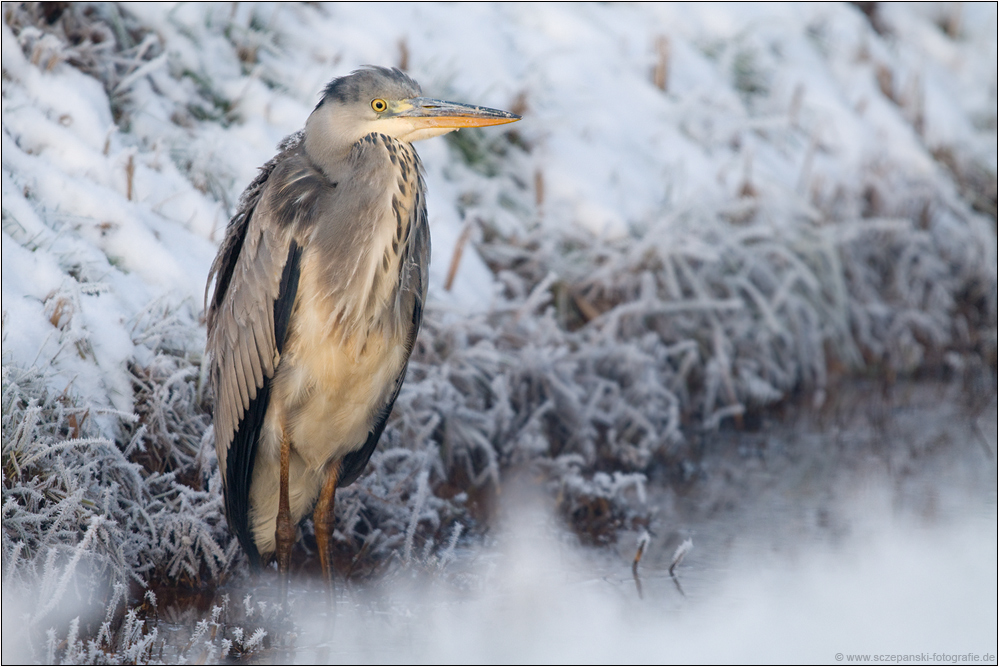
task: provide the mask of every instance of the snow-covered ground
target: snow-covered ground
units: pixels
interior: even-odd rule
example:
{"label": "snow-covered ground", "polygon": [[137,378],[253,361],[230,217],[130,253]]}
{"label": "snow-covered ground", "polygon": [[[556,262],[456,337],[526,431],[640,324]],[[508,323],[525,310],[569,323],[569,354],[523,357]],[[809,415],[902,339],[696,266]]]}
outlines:
{"label": "snow-covered ground", "polygon": [[[365,548],[374,569],[453,555],[452,535],[467,549],[487,531],[507,471],[530,469],[558,500],[555,511],[585,539],[601,545],[626,531],[673,525],[657,491],[704,477],[699,445],[723,426],[753,421],[763,408],[802,393],[821,407],[841,377],[941,371],[972,379],[986,397],[995,395],[996,329],[997,16],[993,3],[879,5],[871,17],[849,5],[640,5],[590,4],[353,5],[126,3],[53,7],[3,5],[3,300],[4,634],[10,626],[6,590],[36,585],[38,603],[25,612],[35,658],[44,659],[42,636],[71,598],[106,605],[92,580],[141,588],[246,576],[221,516],[203,385],[203,296],[209,266],[238,197],[283,137],[301,128],[326,81],[365,64],[401,66],[433,96],[517,111],[524,120],[507,128],[463,132],[421,143],[433,240],[431,307],[407,383],[370,474],[338,497],[344,554]],[[908,536],[871,547],[886,559],[925,543]],[[948,543],[980,533],[975,517],[946,528]],[[974,574],[995,563],[993,494],[991,552],[969,556]],[[456,250],[462,251],[452,287],[444,288]],[[817,582],[816,565],[805,564],[800,577]],[[594,528],[593,513],[601,507],[610,514]],[[579,604],[601,606],[602,593]]]}

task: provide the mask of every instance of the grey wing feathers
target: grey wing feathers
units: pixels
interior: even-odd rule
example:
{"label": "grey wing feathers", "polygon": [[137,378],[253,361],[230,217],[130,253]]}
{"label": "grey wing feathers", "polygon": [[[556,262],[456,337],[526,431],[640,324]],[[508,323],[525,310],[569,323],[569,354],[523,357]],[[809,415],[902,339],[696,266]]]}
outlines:
{"label": "grey wing feathers", "polygon": [[300,146],[300,135],[292,135],[281,145],[284,150],[262,168],[258,176],[242,195],[239,209],[228,226],[226,236],[209,274],[209,285],[214,277],[215,289],[207,309],[208,340],[207,347],[211,360],[211,381],[215,394],[214,429],[220,469],[224,471],[229,447],[241,419],[267,378],[273,376],[277,355],[273,303],[279,297],[282,274],[293,239],[290,229],[262,223],[256,214],[269,178],[276,167]]}
{"label": "grey wing feathers", "polygon": [[208,349],[212,359],[212,381],[215,394],[215,435],[220,467],[224,468],[227,451],[239,422],[265,380],[274,374],[277,351],[274,327],[274,302],[278,299],[282,274],[292,241],[291,234],[283,234],[284,238],[276,238],[274,233],[251,224],[248,228],[230,277],[226,295],[209,315]]}

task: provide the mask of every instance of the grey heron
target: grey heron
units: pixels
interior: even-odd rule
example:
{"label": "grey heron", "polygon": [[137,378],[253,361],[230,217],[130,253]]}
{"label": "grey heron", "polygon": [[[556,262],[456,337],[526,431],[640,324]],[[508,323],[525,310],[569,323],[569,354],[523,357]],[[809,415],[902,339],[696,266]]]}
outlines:
{"label": "grey heron", "polygon": [[352,483],[362,472],[377,445],[402,384],[421,322],[427,291],[430,244],[422,166],[411,143],[460,128],[511,123],[521,118],[508,112],[423,97],[419,84],[398,69],[367,67],[331,81],[301,132],[289,137],[244,192],[209,273],[206,297],[210,382],[214,390],[214,432],[229,525],[255,567],[275,556],[286,581],[298,522],[312,509],[323,575],[331,582],[335,489]]}

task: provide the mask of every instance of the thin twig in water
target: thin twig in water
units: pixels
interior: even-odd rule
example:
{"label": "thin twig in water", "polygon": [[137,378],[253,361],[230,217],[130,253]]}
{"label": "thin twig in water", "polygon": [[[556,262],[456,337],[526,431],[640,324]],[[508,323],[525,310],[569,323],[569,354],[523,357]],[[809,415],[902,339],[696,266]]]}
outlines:
{"label": "thin twig in water", "polygon": [[693,543],[691,538],[686,538],[674,551],[669,569],[669,573],[678,591],[682,596],[686,597],[684,592],[676,575],[675,571],[686,555],[693,548]]}
{"label": "thin twig in water", "polygon": [[643,593],[640,578],[638,574],[638,565],[650,541],[650,535],[647,530],[643,530],[638,539],[637,544],[637,549],[632,566],[632,572],[639,598],[643,599]]}

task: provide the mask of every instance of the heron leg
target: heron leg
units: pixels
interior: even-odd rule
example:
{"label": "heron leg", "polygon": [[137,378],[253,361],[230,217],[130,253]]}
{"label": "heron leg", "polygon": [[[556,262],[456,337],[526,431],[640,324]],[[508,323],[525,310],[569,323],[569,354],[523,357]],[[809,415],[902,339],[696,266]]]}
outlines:
{"label": "heron leg", "polygon": [[282,434],[280,457],[280,476],[279,503],[275,534],[277,562],[281,580],[282,600],[286,602],[292,548],[294,544],[295,530],[291,519],[289,493],[290,447],[290,441],[285,430]]}
{"label": "heron leg", "polygon": [[328,466],[326,477],[315,508],[313,517],[321,564],[328,591],[332,594],[333,586],[332,539],[335,519],[334,506],[335,493],[340,474],[340,461],[335,461]]}

